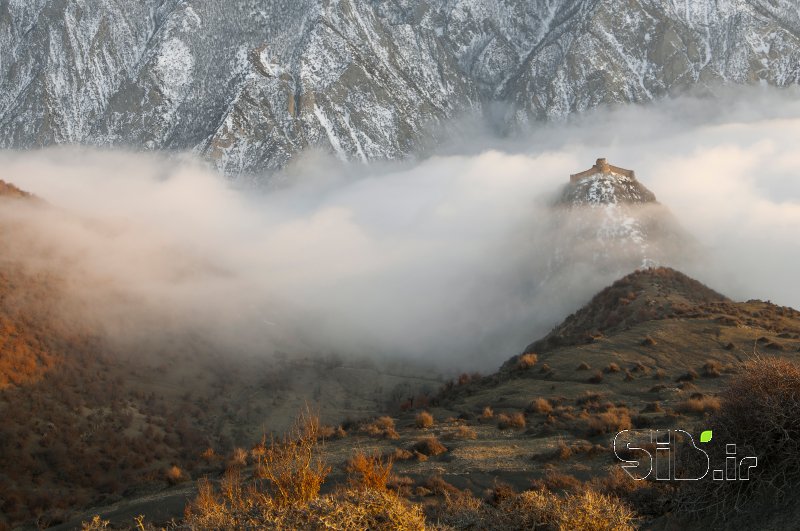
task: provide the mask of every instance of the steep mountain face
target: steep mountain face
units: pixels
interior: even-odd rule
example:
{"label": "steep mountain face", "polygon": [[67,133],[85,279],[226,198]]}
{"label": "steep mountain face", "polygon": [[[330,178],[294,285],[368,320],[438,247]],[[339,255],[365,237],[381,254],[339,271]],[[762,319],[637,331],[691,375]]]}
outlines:
{"label": "steep mountain face", "polygon": [[556,204],[552,231],[555,239],[551,273],[553,277],[568,275],[570,279],[583,270],[607,278],[618,277],[633,269],[661,265],[684,265],[692,259],[697,250],[695,242],[682,228],[667,208],[656,201],[655,195],[640,182],[633,171],[611,165],[602,157],[588,170],[572,175]]}
{"label": "steep mountain face", "polygon": [[646,101],[693,86],[763,82],[782,87],[800,81],[800,8],[792,0],[728,0],[685,2],[646,0],[427,1],[303,0],[295,2],[252,0],[144,0],[16,1],[0,1],[0,147],[24,148],[64,143],[79,143],[197,151],[229,175],[280,168],[306,146],[321,146],[343,159],[368,160],[399,157],[422,148],[434,125],[467,112],[480,113],[495,101],[511,103],[503,126],[513,131],[536,119],[553,119],[605,103]]}

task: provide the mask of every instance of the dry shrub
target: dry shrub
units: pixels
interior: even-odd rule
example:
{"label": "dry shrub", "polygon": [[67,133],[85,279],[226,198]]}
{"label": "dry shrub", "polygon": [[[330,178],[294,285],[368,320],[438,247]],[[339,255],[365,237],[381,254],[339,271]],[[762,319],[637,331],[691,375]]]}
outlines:
{"label": "dry shrub", "polygon": [[425,520],[421,507],[407,502],[394,493],[386,490],[360,489],[345,489],[326,496],[315,498],[305,504],[282,507],[274,504],[272,498],[260,496],[256,493],[249,494],[239,503],[219,497],[206,513],[195,503],[187,512],[186,524],[193,530],[246,529],[393,529],[404,531],[421,531],[425,529]]}
{"label": "dry shrub", "polygon": [[392,474],[387,481],[387,488],[396,492],[401,496],[409,497],[412,493],[412,488],[414,484],[414,480],[407,476],[400,476]]}
{"label": "dry shrub", "polygon": [[655,401],[653,402],[647,403],[641,411],[643,413],[660,413],[664,411],[659,401]]}
{"label": "dry shrub", "polygon": [[568,445],[562,439],[554,451],[543,454],[538,458],[543,461],[562,460],[566,460],[575,455],[594,456],[594,455],[604,453],[608,451],[605,446],[578,441]]}
{"label": "dry shrub", "polygon": [[394,420],[390,417],[386,416],[382,416],[367,424],[361,427],[361,431],[371,436],[380,437],[388,439],[398,439],[399,435],[396,430]]}
{"label": "dry shrub", "polygon": [[602,382],[604,378],[603,374],[599,371],[596,371],[594,375],[593,375],[587,380],[589,383],[596,384],[602,383]]}
{"label": "dry shrub", "polygon": [[210,463],[216,460],[217,456],[214,449],[210,447],[208,447],[201,453],[201,457],[206,463]]}
{"label": "dry shrub", "polygon": [[590,370],[591,368],[591,367],[588,363],[584,362],[582,362],[577,368],[576,370]]}
{"label": "dry shrub", "polygon": [[445,434],[444,438],[448,440],[463,439],[467,439],[472,440],[477,439],[477,434],[475,430],[469,426],[461,425],[456,428],[456,429]]}
{"label": "dry shrub", "polygon": [[553,412],[553,407],[549,400],[540,397],[533,400],[527,409],[531,412],[548,415]]}
{"label": "dry shrub", "polygon": [[421,507],[410,504],[385,488],[389,472],[386,462],[364,456],[351,461],[356,488],[339,489],[335,493],[320,497],[319,488],[330,470],[316,453],[318,449],[319,422],[315,417],[305,414],[297,422],[290,432],[278,442],[263,443],[253,451],[256,462],[256,480],[243,481],[239,467],[231,468],[222,479],[218,491],[207,479],[198,482],[198,495],[185,511],[185,526],[195,530],[240,529],[377,529],[424,530],[425,522]]}
{"label": "dry shrub", "polygon": [[319,434],[319,419],[305,412],[298,419],[290,431],[281,440],[272,440],[268,445],[263,441],[253,452],[255,460],[255,474],[257,478],[269,481],[271,496],[277,506],[284,506],[307,501],[317,496],[320,488],[330,470],[321,457],[317,455]]}
{"label": "dry shrub", "polygon": [[435,475],[427,478],[422,485],[425,488],[435,495],[456,494],[459,490],[445,480],[439,475]]}
{"label": "dry shrub", "polygon": [[508,414],[500,414],[498,417],[498,428],[502,430],[509,429],[521,429],[525,427],[526,421],[524,414],[519,412]]}
{"label": "dry shrub", "polygon": [[531,368],[538,362],[538,358],[537,354],[533,353],[528,353],[520,356],[517,361],[516,366],[517,370],[527,370]]}
{"label": "dry shrub", "polygon": [[653,376],[653,379],[658,380],[664,379],[666,376],[666,371],[663,369],[657,369]]}
{"label": "dry shrub", "polygon": [[711,412],[718,411],[722,405],[718,398],[711,396],[701,396],[699,397],[693,397],[680,403],[675,407],[676,411],[684,413],[701,414],[708,411]]}
{"label": "dry shrub", "polygon": [[183,471],[178,466],[174,465],[167,470],[166,475],[167,480],[170,484],[174,485],[179,483],[188,479]]}
{"label": "dry shrub", "polygon": [[762,504],[765,510],[772,510],[787,500],[800,486],[800,414],[800,368],[785,359],[756,357],[746,363],[742,372],[733,377],[727,389],[722,394],[721,408],[704,425],[713,430],[713,439],[705,446],[713,462],[720,462],[725,458],[726,444],[736,444],[738,459],[755,455],[758,460],[757,467],[750,469],[749,481],[697,481],[683,487],[679,504],[682,510],[703,513],[719,519],[736,517],[744,511],[752,513]]}
{"label": "dry shrub", "polygon": [[589,407],[595,407],[599,406],[600,402],[605,399],[605,395],[602,393],[590,391],[585,391],[585,393],[581,396],[576,399],[576,404]]}
{"label": "dry shrub", "polygon": [[537,490],[562,491],[576,491],[582,489],[583,483],[574,476],[568,474],[557,472],[553,470],[548,470],[544,478],[531,481],[531,485],[532,489]]}
{"label": "dry shrub", "polygon": [[689,369],[686,373],[680,376],[675,380],[678,382],[690,382],[696,380],[698,377],[698,373],[692,369]]}
{"label": "dry shrub", "polygon": [[481,416],[480,415],[480,420],[485,421],[489,421],[493,419],[494,417],[494,413],[493,409],[489,406],[486,406],[483,410]]}
{"label": "dry shrub", "polygon": [[412,445],[412,450],[425,456],[432,457],[440,455],[448,451],[447,447],[440,443],[436,437],[430,436],[419,439]]}
{"label": "dry shrub", "polygon": [[604,412],[599,413],[588,419],[587,426],[589,436],[598,435],[602,435],[612,433],[616,433],[623,430],[631,429],[632,425],[631,419],[627,408],[614,407]]}
{"label": "dry shrub", "polygon": [[229,466],[235,466],[244,467],[247,465],[248,455],[248,451],[243,448],[235,448],[233,452],[229,461]]}
{"label": "dry shrub", "polygon": [[703,367],[703,376],[712,378],[721,376],[722,364],[715,360],[707,360]]}
{"label": "dry shrub", "polygon": [[394,462],[401,461],[406,461],[414,458],[415,454],[408,450],[401,448],[397,448],[387,456]]}
{"label": "dry shrub", "polygon": [[368,455],[361,451],[357,451],[353,457],[348,461],[345,468],[348,478],[348,485],[354,489],[371,489],[382,490],[386,489],[388,479],[391,476],[393,464],[391,458],[384,459],[379,456],[374,454]]}
{"label": "dry shrub", "polygon": [[434,417],[430,413],[426,411],[422,411],[416,415],[415,420],[415,424],[416,428],[420,429],[424,429],[433,427],[434,423]]}
{"label": "dry shrub", "polygon": [[616,363],[615,362],[611,362],[608,366],[604,368],[603,372],[610,374],[611,373],[616,373],[621,371],[621,370],[620,366]]}
{"label": "dry shrub", "polygon": [[335,427],[326,425],[321,427],[320,430],[319,437],[322,439],[338,439],[346,437],[347,433],[343,426],[339,425]]}
{"label": "dry shrub", "polygon": [[502,499],[494,507],[477,499],[467,491],[446,498],[446,502],[435,515],[440,524],[457,529],[481,529],[490,531],[512,529],[549,529],[561,531],[628,531],[634,529],[633,523],[635,515],[627,505],[613,497],[602,494],[590,489],[583,489],[578,492],[560,496],[545,490],[532,490]]}
{"label": "dry shrub", "polygon": [[81,527],[81,531],[95,531],[108,529],[111,521],[103,520],[99,515],[95,515],[90,522],[82,522]]}
{"label": "dry shrub", "polygon": [[650,516],[660,516],[669,511],[673,495],[674,485],[670,485],[669,482],[653,481],[637,481],[633,479],[619,466],[614,466],[609,471],[608,476],[592,478],[591,485],[597,491],[612,495],[626,502],[636,509],[636,513]]}
{"label": "dry shrub", "polygon": [[641,345],[646,346],[655,346],[657,343],[653,338],[649,336],[645,336],[645,338],[641,341]]}

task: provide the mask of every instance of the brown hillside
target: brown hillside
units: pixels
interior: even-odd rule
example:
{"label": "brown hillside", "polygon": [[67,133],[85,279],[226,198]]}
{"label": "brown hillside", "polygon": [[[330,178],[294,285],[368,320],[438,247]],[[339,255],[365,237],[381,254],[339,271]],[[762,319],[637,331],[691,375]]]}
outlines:
{"label": "brown hillside", "polygon": [[729,302],[729,299],[686,275],[670,268],[661,267],[635,271],[612,284],[593,297],[591,301],[578,311],[568,317],[546,336],[528,346],[524,352],[543,352],[559,347],[592,342],[595,338],[628,328],[642,322],[677,316],[700,304]]}
{"label": "brown hillside", "polygon": [[26,197],[33,197],[27,192],[21,190],[12,184],[6,182],[0,179],[0,196],[21,198]]}

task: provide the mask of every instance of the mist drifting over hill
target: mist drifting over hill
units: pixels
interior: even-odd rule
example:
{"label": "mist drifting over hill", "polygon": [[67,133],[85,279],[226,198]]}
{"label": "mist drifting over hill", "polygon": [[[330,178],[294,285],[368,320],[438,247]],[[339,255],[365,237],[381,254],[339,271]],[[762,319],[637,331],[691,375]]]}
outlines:
{"label": "mist drifting over hill", "polygon": [[[800,248],[795,229],[800,225],[800,157],[795,146],[800,134],[800,108],[795,91],[751,89],[732,91],[715,100],[682,98],[649,105],[596,111],[560,124],[541,125],[525,139],[503,140],[479,133],[422,161],[379,165],[345,164],[317,151],[308,152],[272,180],[273,187],[254,190],[226,179],[193,157],[66,148],[0,153],[4,179],[44,199],[46,203],[5,203],[0,214],[12,227],[16,256],[31,268],[58,268],[85,315],[125,341],[179,330],[205,337],[225,352],[270,355],[276,350],[434,359],[446,367],[492,368],[562,319],[615,277],[586,265],[553,282],[544,282],[559,233],[552,223],[553,203],[571,174],[587,168],[599,155],[632,170],[698,242],[703,255],[690,259],[678,250],[667,262],[733,298],[767,297],[780,304],[800,306],[800,287],[795,280]],[[588,258],[576,248],[571,261]]]}

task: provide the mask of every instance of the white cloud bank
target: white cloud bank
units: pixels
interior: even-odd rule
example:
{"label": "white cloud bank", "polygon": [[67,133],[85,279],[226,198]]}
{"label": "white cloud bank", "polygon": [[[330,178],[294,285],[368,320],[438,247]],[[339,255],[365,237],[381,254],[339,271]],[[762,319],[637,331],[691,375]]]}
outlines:
{"label": "white cloud bank", "polygon": [[593,275],[570,279],[567,289],[553,293],[538,285],[549,250],[542,235],[551,202],[571,173],[587,168],[599,155],[633,170],[706,249],[705,259],[687,272],[734,299],[761,298],[800,308],[800,107],[795,92],[739,91],[714,102],[680,99],[646,107],[625,107],[538,129],[523,143],[477,139],[458,154],[439,155],[414,164],[344,167],[323,156],[310,155],[287,172],[294,184],[270,192],[240,191],[192,159],[68,148],[0,153],[1,177],[45,199],[55,210],[0,204],[0,216],[5,223],[24,220],[12,250],[32,263],[43,258],[69,278],[75,290],[99,309],[96,316],[116,331],[185,327],[214,337],[222,349],[270,354],[276,347],[308,351],[420,357],[458,363],[458,368],[493,368],[565,317],[611,279]]}

